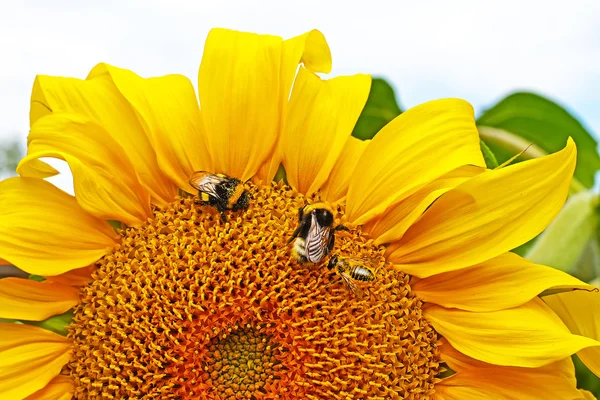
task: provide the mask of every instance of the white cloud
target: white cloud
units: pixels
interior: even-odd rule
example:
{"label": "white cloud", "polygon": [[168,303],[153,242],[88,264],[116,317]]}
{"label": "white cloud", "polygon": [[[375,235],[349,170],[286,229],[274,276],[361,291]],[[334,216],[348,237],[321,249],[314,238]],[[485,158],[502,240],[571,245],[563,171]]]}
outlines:
{"label": "white cloud", "polygon": [[489,106],[509,92],[516,90],[531,90],[545,94],[576,111],[596,132],[600,132],[600,118],[597,111],[600,100],[600,3],[596,0],[565,3],[561,1],[429,1],[425,2],[361,0],[340,2],[226,1],[171,0],[86,2],[37,0],[24,2],[1,2],[0,7],[0,48],[3,61],[0,65],[0,136],[18,133],[25,135],[28,128],[28,98],[35,73],[84,77],[92,66],[103,61],[131,69],[145,76],[182,72],[195,82],[205,36],[211,27],[220,26],[290,37],[316,27],[324,32],[331,46],[334,58],[334,74],[365,72],[386,77],[397,87],[402,105],[411,106],[429,99],[452,96],[466,98],[479,109]]}

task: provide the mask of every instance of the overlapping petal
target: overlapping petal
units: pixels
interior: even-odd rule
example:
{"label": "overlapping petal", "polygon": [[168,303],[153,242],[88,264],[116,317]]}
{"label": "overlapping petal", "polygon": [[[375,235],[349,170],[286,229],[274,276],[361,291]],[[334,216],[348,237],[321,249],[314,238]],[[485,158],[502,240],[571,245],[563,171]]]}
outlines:
{"label": "overlapping petal", "polygon": [[[280,127],[280,133],[284,126],[288,110],[288,101],[293,82],[298,68],[297,67],[299,63],[303,63],[304,67],[310,71],[315,72],[329,73],[331,71],[332,63],[330,50],[325,38],[321,32],[317,30],[312,30],[303,34],[283,41],[281,72],[282,92]],[[271,154],[261,166],[257,172],[256,177],[258,181],[268,182],[273,179],[282,160],[282,156],[280,146],[280,134]]]}
{"label": "overlapping petal", "polygon": [[574,288],[586,290],[595,290],[591,286],[561,271],[545,266],[532,263],[513,253],[506,253],[472,267],[443,273],[419,280],[412,285],[413,290],[424,301],[441,305],[447,308],[456,308],[464,310],[480,312],[495,311],[515,307],[526,303],[547,289],[563,289]]}
{"label": "overlapping petal", "polygon": [[94,262],[111,250],[115,244],[116,234],[108,223],[85,212],[79,205],[76,199],[45,181],[34,178],[25,178],[15,177],[0,182],[0,256],[28,273],[39,275],[56,275]]}
{"label": "overlapping petal", "polygon": [[30,279],[14,278],[5,278],[0,280],[0,318],[7,319],[13,319],[33,321],[42,321],[52,316],[63,313],[75,306],[79,300],[79,289],[51,282],[38,282]]}
{"label": "overlapping petal", "polygon": [[28,154],[20,162],[17,171],[23,175],[29,162],[45,157],[53,157],[65,160],[69,165],[73,175],[74,188],[77,200],[83,209],[95,216],[108,220],[118,220],[130,225],[139,225],[152,215],[149,194],[139,182],[134,168],[118,143],[97,123],[78,114],[55,112],[37,120],[31,128],[28,139]]}
{"label": "overlapping petal", "polygon": [[18,172],[22,176],[27,177],[44,179],[59,174],[59,171],[54,168],[45,162],[40,160],[32,160],[25,165],[22,165]]}
{"label": "overlapping petal", "polygon": [[[35,80],[31,98],[30,125],[32,126],[41,118],[51,113],[68,113],[76,115],[81,119],[91,121],[102,128],[111,141],[118,143],[119,153],[123,153],[135,168],[136,174],[142,184],[151,194],[155,202],[164,203],[172,200],[177,190],[159,169],[155,153],[133,110],[107,75],[99,73],[92,78],[85,80],[70,78],[47,76],[38,76]],[[52,171],[44,171],[36,174],[44,164],[36,166],[39,161],[33,161],[21,170],[23,176],[38,177],[42,178],[50,175]],[[62,138],[54,138],[55,142],[48,142],[50,150],[54,144],[60,147]],[[95,69],[99,72],[100,66]]]}
{"label": "overlapping petal", "polygon": [[[595,339],[600,341],[600,293],[596,292],[577,291],[561,293],[544,297],[544,301],[562,320],[572,333]],[[577,353],[582,362],[595,374],[600,378],[600,346],[583,349]]]}
{"label": "overlapping petal", "polygon": [[435,179],[463,165],[485,166],[480,150],[478,134],[471,105],[460,99],[443,99],[422,104],[407,111],[394,119],[377,134],[358,162],[348,189],[347,202],[347,212],[349,220],[358,224],[363,224],[380,215],[389,207],[401,201]]}
{"label": "overlapping petal", "polygon": [[345,144],[349,137],[369,94],[371,78],[366,75],[347,76],[324,80],[303,68],[299,69],[290,101],[289,112],[281,139],[281,146],[283,153],[283,163],[290,186],[302,193],[312,193],[317,191],[326,181]]}
{"label": "overlapping petal", "polygon": [[497,365],[527,367],[540,367],[565,358],[584,348],[600,345],[598,341],[581,336],[571,334],[559,318],[539,299],[537,298],[523,305],[505,310],[476,313],[455,309],[448,309],[435,305],[425,309],[424,314],[439,334],[448,340],[457,350],[478,360]]}
{"label": "overlapping petal", "polygon": [[71,270],[58,275],[50,276],[46,276],[47,281],[57,283],[62,285],[80,287],[86,285],[92,279],[91,275],[94,268],[93,266],[84,267]]}
{"label": "overlapping petal", "polygon": [[331,202],[336,202],[341,200],[346,196],[350,179],[358,160],[365,150],[370,142],[370,140],[364,141],[351,136],[347,140],[327,180],[322,186],[320,190],[322,199]]}
{"label": "overlapping petal", "polygon": [[284,41],[279,37],[220,29],[212,29],[207,38],[199,74],[199,93],[210,152],[213,157],[215,170],[246,180],[253,176],[261,168],[262,179],[271,179],[277,169],[281,157],[276,147],[277,137],[284,120],[290,91],[298,65],[301,61],[310,71],[329,72],[331,68],[331,55],[324,37],[319,31],[314,30],[300,36]]}
{"label": "overlapping petal", "polygon": [[485,173],[471,179],[441,196],[390,250],[388,260],[394,263],[398,269],[421,278],[474,265],[502,254],[526,242],[541,232],[552,220],[560,210],[568,194],[570,181],[575,167],[576,151],[574,142],[570,138],[566,147],[557,153]]}
{"label": "overlapping petal", "polygon": [[0,399],[23,399],[47,386],[59,373],[70,357],[70,342],[67,338],[46,330],[33,326],[20,324],[2,323],[0,327],[0,381]]}
{"label": "overlapping petal", "polygon": [[373,220],[363,227],[375,241],[377,244],[388,243],[399,240],[410,227],[436,199],[445,193],[474,176],[484,172],[485,168],[472,165],[464,165],[442,176],[427,184],[415,193],[409,196],[403,200],[387,208],[381,217]]}
{"label": "overlapping petal", "polygon": [[576,399],[579,400],[596,400],[596,397],[590,392],[586,390],[582,389],[579,390],[580,394],[580,398]]}
{"label": "overlapping petal", "polygon": [[68,376],[60,375],[53,379],[42,389],[27,397],[25,400],[68,400],[72,398],[74,391],[74,384],[73,379]]}
{"label": "overlapping petal", "polygon": [[282,60],[282,39],[274,36],[239,32],[223,29],[212,29],[209,34],[205,44],[204,53],[198,76],[200,101],[206,130],[209,150],[214,162],[214,170],[245,180],[253,176],[272,150],[279,130],[280,117],[283,88],[280,79]]}
{"label": "overlapping petal", "polygon": [[519,399],[532,400],[556,398],[561,399],[578,399],[580,394],[576,387],[576,383],[573,364],[570,358],[565,358],[543,367],[536,368],[506,367],[489,364],[473,359],[460,353],[446,343],[440,347],[442,358],[457,374],[445,379],[435,385],[437,398],[448,400],[474,400],[485,399],[514,400]]}
{"label": "overlapping petal", "polygon": [[132,107],[156,154],[159,167],[177,186],[190,192],[195,192],[188,184],[189,176],[196,170],[212,170],[212,166],[206,146],[201,117],[197,98],[192,84],[188,78],[180,75],[170,75],[145,79],[130,71],[101,63],[90,72],[89,78],[95,78],[99,76],[108,77],[122,95]]}

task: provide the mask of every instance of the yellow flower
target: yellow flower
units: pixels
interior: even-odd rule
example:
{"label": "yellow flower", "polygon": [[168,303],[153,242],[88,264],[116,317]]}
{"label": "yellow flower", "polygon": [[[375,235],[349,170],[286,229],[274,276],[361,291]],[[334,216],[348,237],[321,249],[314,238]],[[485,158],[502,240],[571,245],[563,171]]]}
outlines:
{"label": "yellow flower", "polygon": [[[433,101],[406,111],[381,130],[371,142],[349,137],[368,95],[371,80],[365,74],[324,80],[315,75],[331,70],[330,48],[318,30],[290,39],[215,29],[208,35],[198,79],[200,108],[191,82],[180,74],[145,79],[129,71],[104,64],[94,67],[86,80],[39,76],[33,87],[28,153],[18,166],[19,177],[0,182],[0,257],[29,273],[45,277],[44,281],[10,278],[0,279],[0,318],[26,322],[1,324],[0,331],[0,399],[138,398],[154,399],[481,399],[591,398],[576,388],[571,355],[575,353],[598,375],[600,351],[599,297],[590,286],[559,271],[527,261],[509,251],[540,233],[559,211],[566,198],[577,155],[572,141],[555,154],[496,170],[485,170],[471,105],[455,98]],[[299,265],[291,256],[287,242],[298,223],[298,208],[318,200],[331,203],[337,223],[349,229],[337,232],[332,254],[359,258],[375,271],[375,279],[353,294],[326,265]],[[212,207],[198,205],[187,179],[199,169],[242,179],[252,199],[247,210],[227,211],[225,222]],[[39,158],[56,157],[70,164],[76,196],[70,196],[41,179],[57,173]],[[66,336],[46,329],[54,317],[74,309]],[[281,163],[290,185],[271,182]],[[549,289],[585,289],[540,297]],[[122,227],[114,231],[107,221],[119,221]]]}

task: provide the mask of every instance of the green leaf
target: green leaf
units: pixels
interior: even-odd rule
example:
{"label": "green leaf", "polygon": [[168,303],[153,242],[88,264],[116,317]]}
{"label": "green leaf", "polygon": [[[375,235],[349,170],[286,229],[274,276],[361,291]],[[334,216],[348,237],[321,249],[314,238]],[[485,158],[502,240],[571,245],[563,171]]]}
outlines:
{"label": "green leaf", "polygon": [[66,336],[68,332],[68,326],[71,322],[73,317],[73,311],[68,311],[64,313],[59,315],[53,316],[43,321],[20,321],[25,324],[37,326],[44,329],[52,331],[61,335]]}
{"label": "green leaf", "polygon": [[580,259],[576,270],[573,275],[583,281],[592,281],[596,282],[595,286],[599,286],[600,282],[597,282],[600,276],[600,243],[596,234],[588,243]]}
{"label": "green leaf", "polygon": [[360,139],[365,140],[373,138],[377,132],[393,119],[401,113],[400,106],[399,108],[393,88],[384,79],[378,78],[373,78],[369,96],[365,106],[359,118],[353,131],[352,135]]}
{"label": "green leaf", "polygon": [[493,169],[495,168],[499,165],[497,160],[494,154],[483,140],[480,140],[480,146],[486,165],[488,169]]}
{"label": "green leaf", "polygon": [[576,374],[577,382],[577,387],[580,388],[585,389],[593,393],[596,397],[600,396],[600,379],[593,374],[579,359],[576,355],[572,356],[574,362]]}
{"label": "green leaf", "polygon": [[274,182],[278,182],[283,181],[286,185],[288,184],[286,172],[283,166],[283,164],[280,164],[277,171],[275,176],[273,179]]}
{"label": "green leaf", "polygon": [[121,230],[122,228],[122,224],[120,221],[112,220],[107,220],[108,224],[117,232]]}
{"label": "green leaf", "polygon": [[[598,195],[590,191],[584,191],[570,196],[565,205],[554,220],[538,238],[535,243],[526,254],[526,258],[535,263],[547,265],[571,274],[578,275],[581,260],[591,239],[595,238],[595,234],[598,227],[598,216],[597,212],[598,200]],[[594,277],[587,277],[586,281]]]}
{"label": "green leaf", "polygon": [[15,140],[10,142],[0,145],[0,174],[5,174],[16,175],[16,168],[19,162],[24,155],[25,152],[22,146],[20,141]]}
{"label": "green leaf", "polygon": [[[577,164],[575,176],[582,184],[589,188],[593,186],[595,170],[600,169],[600,157],[597,152],[597,142],[581,123],[559,105],[545,98],[535,94],[521,92],[510,95],[482,114],[477,121],[479,126],[496,128],[513,134],[522,139],[525,146],[532,143],[548,154],[563,149],[569,136],[573,138],[578,147]],[[515,143],[500,143],[490,139],[482,132],[482,137],[496,156],[499,162],[503,162],[524,148],[515,148]]]}

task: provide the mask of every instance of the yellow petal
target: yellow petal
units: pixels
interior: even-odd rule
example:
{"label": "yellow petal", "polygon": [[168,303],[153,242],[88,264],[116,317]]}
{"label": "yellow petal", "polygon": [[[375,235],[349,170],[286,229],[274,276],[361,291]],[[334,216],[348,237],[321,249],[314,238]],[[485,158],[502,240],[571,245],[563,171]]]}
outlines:
{"label": "yellow petal", "polygon": [[364,226],[364,230],[375,239],[375,244],[389,243],[400,239],[409,228],[423,213],[433,202],[443,194],[472,177],[485,171],[485,168],[471,165],[458,167],[458,168],[442,176],[427,184],[415,193],[386,209],[383,215],[379,218],[371,221]]}
{"label": "yellow petal", "polygon": [[368,148],[359,160],[349,187],[347,199],[347,212],[349,220],[358,224],[363,224],[380,215],[389,207],[401,201],[435,179],[463,165],[485,166],[479,143],[479,137],[475,124],[472,106],[464,101],[456,99],[443,99],[426,103],[408,110],[390,122],[374,137]]}
{"label": "yellow petal", "polygon": [[577,399],[580,400],[596,400],[596,397],[590,392],[586,390],[581,389],[579,390],[581,397]]}
{"label": "yellow petal", "polygon": [[94,262],[111,250],[115,244],[116,234],[108,223],[86,213],[78,204],[76,199],[47,182],[39,179],[15,177],[0,182],[0,256],[30,274],[43,275],[56,275]]}
{"label": "yellow petal", "polygon": [[524,304],[547,289],[554,289],[573,288],[593,290],[593,287],[561,271],[545,266],[532,263],[513,253],[506,253],[475,266],[455,271],[446,272],[417,281],[412,286],[418,297],[427,302],[438,304],[448,308],[457,308],[470,311],[495,311],[514,307]]}
{"label": "yellow petal", "polygon": [[437,332],[447,339],[457,350],[478,360],[497,365],[528,367],[540,367],[569,356],[583,348],[600,345],[599,341],[571,334],[560,320],[540,299],[536,298],[525,304],[514,308],[499,311],[475,313],[456,309],[446,309],[440,306],[434,305],[425,309],[424,313]]}
{"label": "yellow petal", "polygon": [[[280,103],[281,114],[280,123],[280,133],[283,128],[286,118],[288,110],[288,100],[292,85],[294,79],[300,62],[304,63],[304,67],[313,72],[318,72],[329,73],[331,70],[332,62],[330,50],[325,38],[321,32],[317,30],[312,30],[302,35],[289,39],[283,41],[281,68],[282,92],[282,99]],[[274,177],[282,160],[281,148],[279,144],[280,138],[278,135],[277,142],[271,153],[256,173],[256,180],[264,182],[270,182]]]}
{"label": "yellow petal", "polygon": [[283,92],[289,94],[299,62],[303,63],[304,67],[313,72],[328,73],[332,70],[332,59],[330,49],[325,37],[319,30],[314,29],[303,34],[283,41],[283,50],[281,74],[282,80],[284,84]]}
{"label": "yellow petal", "polygon": [[42,321],[54,315],[57,315],[65,312],[76,305],[79,300],[79,290],[75,288],[51,282],[39,282],[28,279],[16,278],[5,278],[0,280],[0,303],[2,306],[0,309],[0,318],[34,321]]}
{"label": "yellow petal", "polygon": [[152,215],[149,194],[139,182],[134,169],[123,150],[99,124],[79,115],[55,112],[40,119],[32,126],[28,139],[28,155],[22,159],[17,168],[18,173],[22,173],[22,168],[32,161],[44,157],[52,157],[64,160],[68,163],[73,175],[74,188],[77,200],[83,209],[93,215],[106,220],[117,220],[133,226],[143,223]]}
{"label": "yellow petal", "polygon": [[62,285],[79,287],[84,286],[91,281],[91,274],[94,269],[92,265],[87,267],[79,268],[68,271],[59,275],[51,276],[46,276],[47,281],[57,283]]}
{"label": "yellow petal", "polygon": [[198,77],[199,93],[209,150],[212,157],[215,171],[239,178],[245,181],[254,175],[273,149],[279,129],[283,87],[280,81],[280,73],[282,58],[282,39],[274,36],[245,33],[223,29],[212,29],[207,38]]}
{"label": "yellow petal", "polygon": [[90,72],[89,78],[100,76],[110,77],[115,86],[133,108],[156,154],[159,167],[178,187],[191,192],[197,192],[188,185],[189,176],[196,170],[212,170],[209,154],[206,149],[201,117],[195,92],[189,79],[180,75],[170,75],[145,79],[130,71],[101,63]]}
{"label": "yellow petal", "polygon": [[436,393],[436,398],[447,400],[478,400],[483,399],[518,400],[561,399],[575,400],[580,398],[580,394],[576,387],[575,377],[566,377],[564,373],[570,369],[572,376],[574,367],[569,357],[541,368],[498,367],[490,365],[486,368],[471,368],[458,372],[454,375],[439,382],[435,385]]}
{"label": "yellow petal", "polygon": [[451,399],[469,399],[468,394],[479,395],[475,398],[493,398],[498,395],[500,399],[519,399],[566,398],[573,399],[577,398],[575,372],[573,363],[570,357],[555,362],[539,368],[508,367],[489,364],[472,358],[461,353],[451,346],[447,341],[443,340],[443,344],[439,347],[442,359],[452,370],[457,372],[454,378],[445,379],[436,385],[437,394],[445,394]]}
{"label": "yellow petal", "polygon": [[357,162],[360,157],[366,149],[371,140],[364,141],[351,136],[347,140],[327,180],[321,188],[321,198],[330,202],[336,202],[341,200],[346,196],[350,179]]}
{"label": "yellow petal", "polygon": [[360,75],[340,77],[322,81],[318,76],[301,67],[295,82],[290,101],[289,112],[281,139],[281,146],[283,153],[283,163],[290,186],[302,193],[312,193],[317,191],[327,179],[345,144],[349,137],[369,94],[371,78],[367,75]]}
{"label": "yellow petal", "polygon": [[22,176],[27,177],[44,179],[50,177],[60,174],[58,173],[60,172],[46,163],[40,160],[31,160],[26,166],[22,166],[18,173]]}
{"label": "yellow petal", "polygon": [[[578,292],[568,292],[547,296],[543,298],[548,305],[562,320],[572,333],[595,339],[600,341],[600,293],[594,292],[576,291]],[[600,378],[600,347],[590,347],[582,350],[577,353],[582,362],[595,374]]]}
{"label": "yellow petal", "polygon": [[60,373],[62,368],[70,358],[70,342],[67,338],[52,332],[34,326],[9,323],[1,323],[0,328],[0,383],[0,398],[9,400],[14,399],[23,399],[43,388]]}
{"label": "yellow petal", "polygon": [[264,174],[277,169],[278,153],[274,151],[294,75],[299,61],[303,61],[308,68],[329,72],[331,61],[328,46],[320,32],[315,31],[291,40],[286,46],[280,37],[260,35],[223,29],[212,29],[207,38],[199,74],[199,92],[210,153],[213,157],[214,170],[246,180],[253,176],[270,156],[272,162]]}
{"label": "yellow petal", "polygon": [[534,370],[552,372],[558,377],[564,378],[573,385],[576,385],[575,368],[570,356],[555,362],[535,369],[529,368],[506,366],[500,366],[483,362],[475,359],[464,354],[455,349],[446,339],[441,339],[439,348],[442,360],[454,371],[460,372],[472,370],[490,369],[494,369],[498,371],[519,372],[525,372]]}
{"label": "yellow petal", "polygon": [[560,210],[568,194],[570,182],[576,162],[576,151],[574,142],[569,138],[566,148],[557,153],[484,173],[469,180],[441,196],[404,235],[388,258],[398,269],[419,277],[425,277],[474,265],[504,253],[526,242],[541,232],[552,220]]}
{"label": "yellow petal", "polygon": [[[31,111],[30,115],[31,127],[39,119],[51,112],[65,112],[74,114],[91,121],[102,127],[106,135],[120,146],[135,168],[138,178],[143,185],[151,194],[155,202],[162,203],[172,201],[176,193],[176,188],[159,169],[155,153],[133,110],[117,89],[108,74],[101,74],[102,64],[95,68],[97,76],[84,80],[72,78],[45,76],[38,76],[35,81],[31,99]],[[30,164],[23,172],[23,176],[43,177],[31,174],[32,167]]]}
{"label": "yellow petal", "polygon": [[59,375],[53,379],[42,389],[27,397],[25,400],[69,400],[72,398],[74,391],[74,385],[73,381],[69,376]]}

